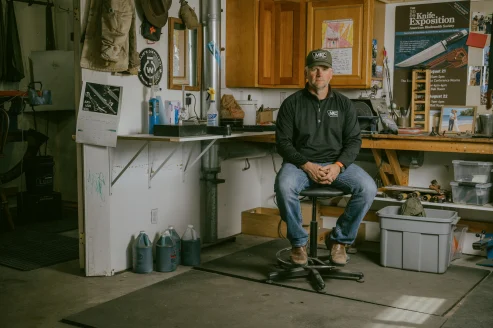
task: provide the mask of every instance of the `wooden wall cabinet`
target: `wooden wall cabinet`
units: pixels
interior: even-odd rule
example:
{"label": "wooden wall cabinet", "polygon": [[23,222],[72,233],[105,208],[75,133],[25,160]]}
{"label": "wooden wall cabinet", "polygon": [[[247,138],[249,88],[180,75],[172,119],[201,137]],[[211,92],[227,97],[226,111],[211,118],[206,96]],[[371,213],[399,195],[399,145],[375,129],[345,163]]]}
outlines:
{"label": "wooden wall cabinet", "polygon": [[296,88],[303,87],[305,81],[303,72],[305,56],[306,36],[305,30],[306,22],[306,5],[305,0],[226,0],[226,86],[231,88],[238,87],[287,88]]}
{"label": "wooden wall cabinet", "polygon": [[[371,57],[373,29],[374,0],[350,0],[316,1],[308,1],[307,8],[307,52],[311,50],[321,48],[325,38],[322,34],[324,22],[338,20],[352,20],[353,24],[353,43],[350,54],[351,58],[346,57],[339,60],[349,59],[351,65],[350,70],[345,74],[335,74],[330,84],[336,88],[371,88]],[[338,64],[335,59],[333,67]]]}

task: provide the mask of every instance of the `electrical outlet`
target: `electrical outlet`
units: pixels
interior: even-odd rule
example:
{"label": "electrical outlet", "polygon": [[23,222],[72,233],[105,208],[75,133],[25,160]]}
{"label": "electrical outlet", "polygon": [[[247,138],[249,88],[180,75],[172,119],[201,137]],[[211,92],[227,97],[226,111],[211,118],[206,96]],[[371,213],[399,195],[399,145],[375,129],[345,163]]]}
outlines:
{"label": "electrical outlet", "polygon": [[158,209],[156,208],[157,209],[152,209],[151,212],[151,223],[153,224],[157,224],[158,220]]}

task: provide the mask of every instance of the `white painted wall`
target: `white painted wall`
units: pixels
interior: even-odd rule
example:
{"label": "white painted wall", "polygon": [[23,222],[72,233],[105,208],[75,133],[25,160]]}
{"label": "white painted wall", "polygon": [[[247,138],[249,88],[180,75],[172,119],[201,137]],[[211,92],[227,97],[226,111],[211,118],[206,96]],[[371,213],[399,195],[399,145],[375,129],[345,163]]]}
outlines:
{"label": "white painted wall", "polygon": [[[198,143],[186,143],[184,147],[177,151],[151,182],[151,189],[148,188],[148,171],[151,166],[155,171],[177,144],[152,142],[149,153],[146,148],[116,183],[109,194],[110,177],[108,160],[103,157],[107,154],[104,147],[85,146],[85,196],[94,197],[94,184],[87,183],[94,180],[92,175],[102,173],[105,183],[104,188],[109,196],[102,200],[96,197],[86,201],[86,266],[88,275],[109,275],[131,267],[131,243],[142,229],[154,240],[169,225],[174,225],[180,235],[184,232],[188,224],[193,224],[200,233],[200,162],[183,175],[183,169],[192,150],[191,162],[199,155]],[[226,183],[218,185],[218,232],[219,238],[230,236],[241,232],[241,211],[259,206],[261,202],[260,182],[261,178],[261,169],[258,160],[252,159],[250,170],[242,171],[245,165],[243,160],[232,160],[224,162],[219,177],[225,179]],[[123,86],[123,103],[118,133],[122,135],[126,134],[141,133],[145,123],[149,90],[142,85],[136,76],[125,77],[113,76],[107,73],[87,70],[82,70],[83,81],[88,81]],[[168,25],[162,29],[161,41],[149,46],[137,31],[137,47],[139,52],[148,46],[157,50],[163,62],[164,72],[160,85],[162,100],[181,100],[181,91],[167,90]],[[143,143],[138,141],[120,141],[116,149],[110,150],[112,163],[111,174],[114,179]],[[174,1],[170,10],[169,17],[178,17],[179,1]],[[158,224],[151,224],[151,209],[158,208]],[[199,15],[199,0],[192,0],[188,2]],[[197,113],[200,109],[200,94],[196,91],[197,103]],[[102,265],[101,258],[107,259],[109,265]],[[136,25],[140,27],[140,8]],[[251,90],[255,92],[261,95],[261,90]],[[84,0],[80,8],[84,7]]]}
{"label": "white painted wall", "polygon": [[[86,160],[85,173],[85,194],[94,198],[86,203],[87,275],[109,275],[131,267],[131,242],[142,229],[153,239],[170,224],[175,226],[179,233],[183,233],[187,224],[194,224],[200,232],[200,198],[199,165],[195,166],[183,177],[183,167],[188,157],[192,142],[177,152],[152,181],[152,187],[148,188],[148,175],[149,165],[155,169],[172,151],[175,144],[152,142],[150,153],[144,150],[137,159],[109,192],[109,163],[104,157],[107,152],[103,147],[85,147]],[[219,178],[225,178],[227,182],[218,186],[219,200],[218,206],[219,238],[226,237],[241,232],[241,211],[260,206],[275,207],[272,199],[275,174],[271,157],[250,160],[251,168],[243,172],[244,160],[232,160],[224,162]],[[140,133],[144,124],[146,105],[149,93],[136,77],[120,77],[100,72],[83,70],[83,80],[124,86],[122,114],[118,134]],[[424,167],[410,171],[410,185],[427,186],[432,178],[438,178],[442,184],[451,179],[450,161],[460,155],[426,153]],[[261,104],[270,107],[280,107],[280,92],[286,92],[287,97],[295,90],[245,89],[229,89],[224,86],[224,71],[222,71],[222,94],[233,94],[236,99],[245,99],[249,94]],[[136,45],[139,51],[146,47],[155,48],[161,56],[164,67],[161,96],[166,100],[181,100],[181,91],[167,90],[167,26],[164,26],[160,42],[149,46],[139,34]],[[111,174],[114,178],[142,145],[141,141],[120,141],[116,149],[110,151],[112,160]],[[386,49],[393,49],[394,19],[395,5],[388,5],[385,43]],[[104,201],[94,195],[93,185],[89,171],[93,174],[101,172],[104,176],[107,196]],[[375,163],[358,163],[372,175],[376,172]],[[158,225],[150,224],[151,211],[154,207],[158,209]],[[174,1],[170,11],[169,17],[178,17],[179,1]],[[354,99],[362,93],[358,90],[340,90],[349,97]],[[225,14],[222,18],[222,47],[225,47]],[[199,0],[190,0],[189,4],[199,13]],[[275,156],[276,168],[280,169],[281,161],[279,156]],[[196,146],[191,160],[199,153]],[[225,9],[225,0],[222,0],[222,8]],[[140,26],[140,18],[135,25]],[[225,62],[225,52],[221,54]],[[196,105],[199,111],[200,100]],[[390,52],[391,62],[394,54]],[[194,93],[199,100],[199,93]],[[85,1],[81,1],[83,9]],[[474,215],[484,215],[480,212]],[[100,259],[106,259],[106,264]]]}

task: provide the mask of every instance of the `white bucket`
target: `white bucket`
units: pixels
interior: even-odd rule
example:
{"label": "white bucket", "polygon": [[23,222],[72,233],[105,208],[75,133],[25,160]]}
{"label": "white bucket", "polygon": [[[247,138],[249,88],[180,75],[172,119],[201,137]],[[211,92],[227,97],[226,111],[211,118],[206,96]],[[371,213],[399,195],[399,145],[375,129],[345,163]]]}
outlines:
{"label": "white bucket", "polygon": [[257,100],[249,100],[251,101],[245,100],[237,100],[237,102],[245,113],[245,115],[243,123],[245,125],[256,125],[256,113],[258,108],[257,107]]}

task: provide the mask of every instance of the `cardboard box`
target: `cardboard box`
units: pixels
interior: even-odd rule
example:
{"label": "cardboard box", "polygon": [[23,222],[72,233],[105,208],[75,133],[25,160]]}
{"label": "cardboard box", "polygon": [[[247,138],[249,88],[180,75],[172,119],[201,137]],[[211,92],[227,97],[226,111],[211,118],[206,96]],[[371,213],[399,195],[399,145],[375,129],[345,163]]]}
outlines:
{"label": "cardboard box", "polygon": [[274,117],[273,112],[279,109],[277,108],[263,108],[262,111],[257,111],[256,118],[257,124],[273,122],[274,121]]}
{"label": "cardboard box", "polygon": [[[258,207],[253,209],[247,210],[242,212],[242,229],[241,231],[243,234],[259,236],[275,238],[280,238],[279,230],[283,237],[287,237],[287,231],[285,222],[281,220],[278,209]],[[324,247],[325,247],[325,237],[330,233],[332,229],[323,228],[322,225],[323,221],[319,216],[318,222],[317,244]],[[359,245],[365,241],[365,223],[362,223],[359,228],[355,242],[353,246]],[[303,227],[310,234],[310,228],[309,224]],[[310,219],[311,217],[311,203],[309,204],[310,212]]]}
{"label": "cardboard box", "polygon": [[[283,237],[287,237],[287,228],[285,222],[281,220],[278,209],[259,207],[242,212],[242,228],[241,232],[244,234],[275,238],[280,238],[279,231]],[[309,224],[302,227],[310,234],[310,227]],[[322,221],[319,219],[318,227],[320,232],[322,225]]]}

